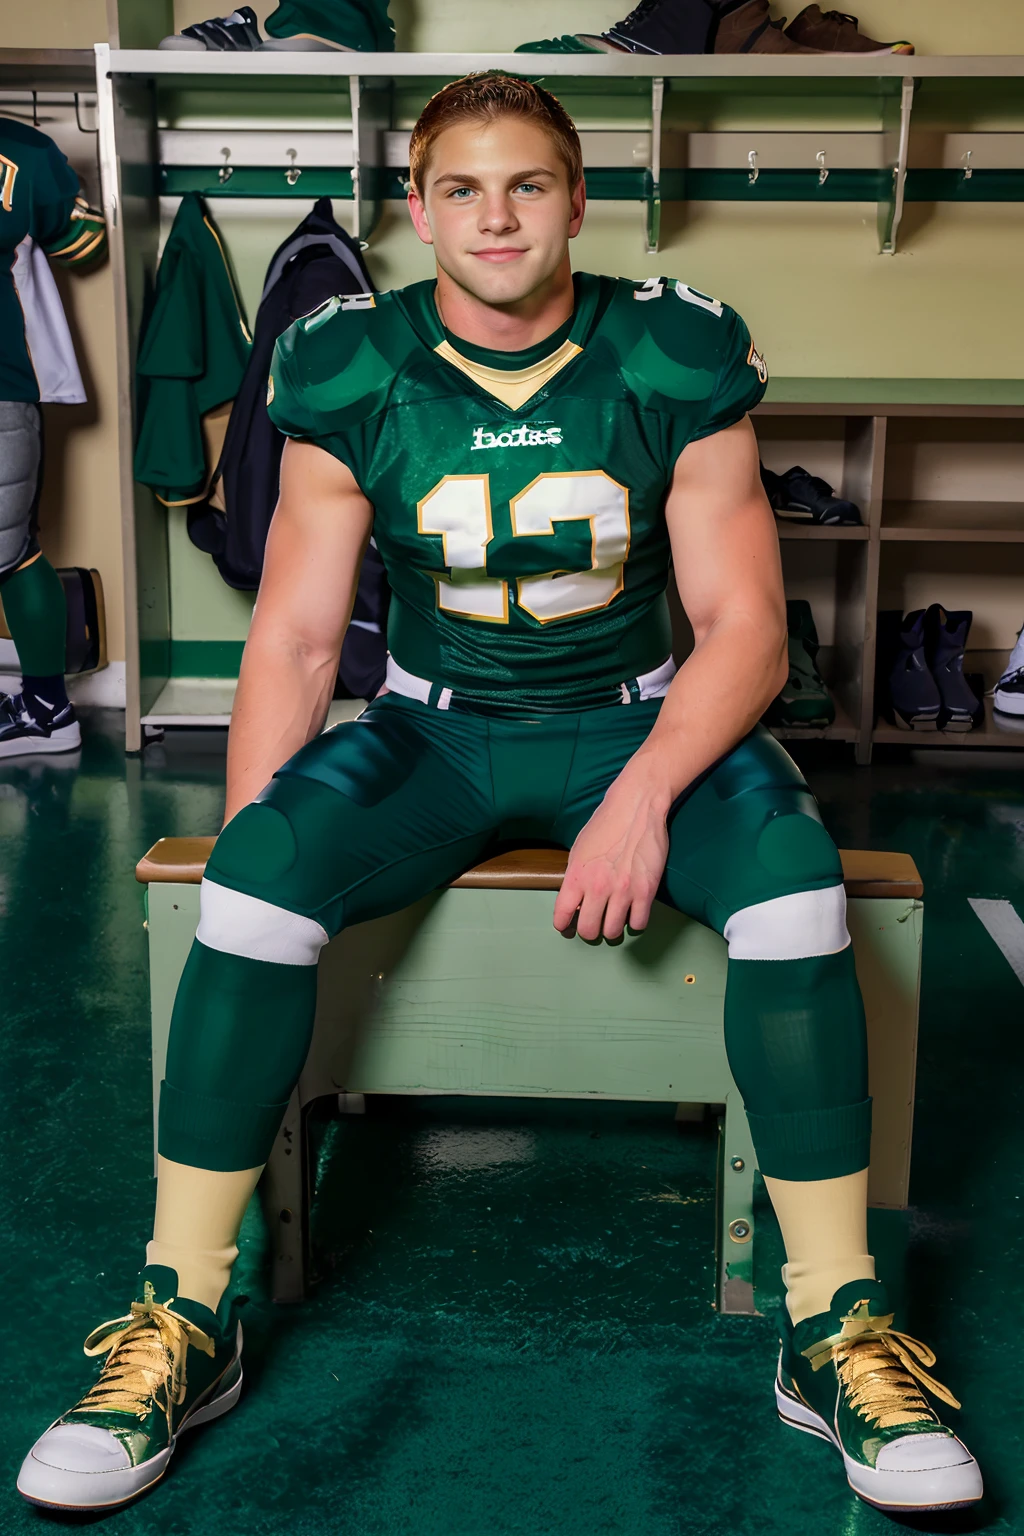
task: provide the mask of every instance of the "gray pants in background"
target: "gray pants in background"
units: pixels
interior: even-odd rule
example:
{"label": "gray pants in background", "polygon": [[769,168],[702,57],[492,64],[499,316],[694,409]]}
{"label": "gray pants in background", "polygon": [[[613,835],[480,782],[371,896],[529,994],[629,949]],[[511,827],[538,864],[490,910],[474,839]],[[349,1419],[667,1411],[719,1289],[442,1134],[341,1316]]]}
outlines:
{"label": "gray pants in background", "polygon": [[0,401],[0,577],[15,569],[38,548],[35,537],[41,458],[41,414],[38,404],[18,401],[8,402]]}

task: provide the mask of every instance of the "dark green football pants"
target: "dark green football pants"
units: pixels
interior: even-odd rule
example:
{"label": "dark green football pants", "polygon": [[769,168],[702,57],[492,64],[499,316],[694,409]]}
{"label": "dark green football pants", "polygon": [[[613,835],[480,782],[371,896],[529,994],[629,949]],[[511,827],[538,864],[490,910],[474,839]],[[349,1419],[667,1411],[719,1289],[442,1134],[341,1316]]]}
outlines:
{"label": "dark green football pants", "polygon": [[[401,909],[478,863],[498,839],[545,840],[569,847],[658,716],[657,700],[535,720],[487,718],[389,695],[371,704],[360,719],[319,736],[282,768],[256,802],[242,810],[219,837],[206,871],[200,928],[181,981],[173,1015],[160,1115],[159,1151],[172,1161],[225,1172],[264,1162],[306,1055],[314,1020],[318,948],[343,927]],[[838,1177],[867,1166],[870,1129],[864,1015],[845,926],[841,865],[809,790],[786,752],[759,727],[677,802],[669,818],[670,848],[660,899],[725,934],[731,947],[724,1022],[730,1064],[747,1109],[762,1172],[786,1180]]]}

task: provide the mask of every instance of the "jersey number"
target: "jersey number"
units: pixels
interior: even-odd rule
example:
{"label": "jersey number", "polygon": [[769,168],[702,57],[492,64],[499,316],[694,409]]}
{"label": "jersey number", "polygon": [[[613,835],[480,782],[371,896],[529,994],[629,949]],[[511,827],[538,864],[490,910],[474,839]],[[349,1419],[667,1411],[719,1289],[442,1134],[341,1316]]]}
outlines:
{"label": "jersey number", "polygon": [[[515,537],[554,537],[557,522],[588,520],[591,533],[591,563],[589,569],[575,571],[557,570],[515,579],[517,604],[542,624],[606,608],[623,588],[623,567],[629,551],[630,528],[627,490],[601,470],[541,474],[510,500],[512,528]],[[451,575],[435,575],[438,608],[443,612],[482,622],[507,623],[509,616],[509,582],[487,574],[487,548],[493,538],[489,475],[446,476],[417,506],[419,532],[443,538],[444,562]]]}

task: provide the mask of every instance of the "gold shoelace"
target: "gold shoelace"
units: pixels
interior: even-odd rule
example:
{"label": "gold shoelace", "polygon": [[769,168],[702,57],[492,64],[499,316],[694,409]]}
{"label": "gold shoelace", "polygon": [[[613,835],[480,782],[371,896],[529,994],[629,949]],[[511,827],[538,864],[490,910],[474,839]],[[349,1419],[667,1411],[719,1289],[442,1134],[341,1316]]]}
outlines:
{"label": "gold shoelace", "polygon": [[937,1361],[933,1351],[920,1341],[891,1327],[893,1315],[871,1316],[868,1301],[858,1302],[842,1320],[841,1332],[816,1343],[803,1352],[816,1372],[831,1359],[845,1388],[849,1404],[856,1412],[882,1429],[926,1420],[940,1422],[922,1393],[922,1387],[946,1405],[955,1408],[962,1406],[952,1393],[928,1372]]}
{"label": "gold shoelace", "polygon": [[134,1302],[128,1315],[101,1325],[88,1336],[83,1347],[87,1356],[108,1355],[98,1380],[73,1411],[77,1413],[89,1411],[123,1412],[145,1420],[161,1388],[165,1388],[165,1411],[170,1415],[171,1406],[183,1402],[186,1391],[186,1358],[189,1345],[213,1357],[215,1350],[213,1340],[191,1321],[171,1310],[170,1305],[156,1302],[147,1283],[144,1302]]}

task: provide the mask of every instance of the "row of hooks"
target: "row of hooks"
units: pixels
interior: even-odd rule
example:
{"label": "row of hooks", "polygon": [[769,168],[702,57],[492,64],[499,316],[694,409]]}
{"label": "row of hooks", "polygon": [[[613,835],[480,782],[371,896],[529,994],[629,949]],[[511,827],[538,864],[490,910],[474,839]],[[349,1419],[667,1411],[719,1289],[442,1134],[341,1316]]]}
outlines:
{"label": "row of hooks", "polygon": [[[282,171],[286,182],[290,186],[295,186],[302,173],[301,168],[296,165],[297,153],[296,149],[288,149],[284,152],[290,158],[291,164]],[[221,151],[225,163],[218,169],[218,180],[221,186],[230,180],[234,172],[235,167],[230,164],[230,148],[224,146]]]}
{"label": "row of hooks", "polygon": [[[748,182],[752,186],[757,182],[760,171],[758,164],[758,152],[753,149],[748,152]],[[819,166],[818,185],[823,186],[827,180],[830,173],[826,163],[826,154],[825,150],[819,150],[814,158]],[[973,177],[972,156],[972,150],[968,149],[961,157],[961,161],[963,168],[963,180],[968,181]]]}

